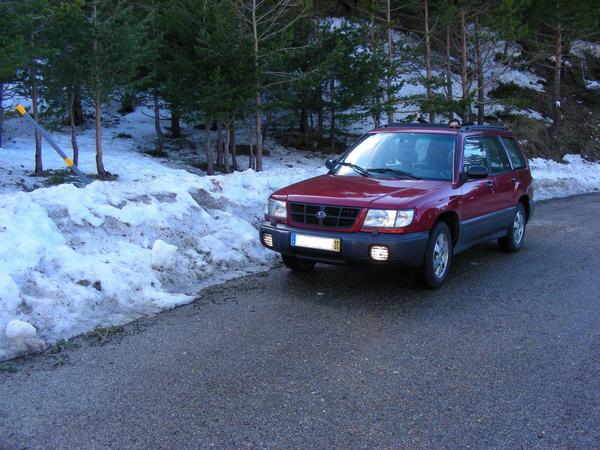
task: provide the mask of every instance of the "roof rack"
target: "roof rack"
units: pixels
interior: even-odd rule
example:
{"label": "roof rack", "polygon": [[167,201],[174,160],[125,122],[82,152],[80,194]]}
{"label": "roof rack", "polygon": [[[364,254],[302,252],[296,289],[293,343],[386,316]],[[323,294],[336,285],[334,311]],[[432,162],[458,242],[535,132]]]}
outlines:
{"label": "roof rack", "polygon": [[412,123],[397,123],[394,122],[379,126],[379,128],[392,128],[390,127],[397,128],[449,128],[448,124],[440,124],[418,123],[420,122]]}
{"label": "roof rack", "polygon": [[496,125],[482,125],[470,124],[464,125],[460,127],[451,127],[447,124],[440,124],[418,123],[397,123],[393,122],[381,126],[378,128],[433,128],[454,129],[460,131],[472,131],[485,130],[508,131],[507,127]]}
{"label": "roof rack", "polygon": [[508,128],[504,126],[494,125],[464,125],[459,129],[462,130],[466,131],[487,130],[509,131],[508,130]]}

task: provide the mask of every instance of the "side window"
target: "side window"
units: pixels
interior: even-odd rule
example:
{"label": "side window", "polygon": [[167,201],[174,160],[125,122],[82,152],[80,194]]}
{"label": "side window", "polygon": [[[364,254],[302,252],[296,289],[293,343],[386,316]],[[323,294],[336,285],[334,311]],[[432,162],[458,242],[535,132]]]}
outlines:
{"label": "side window", "polygon": [[526,167],[525,159],[517,144],[514,139],[502,137],[501,140],[507,152],[512,163],[514,170],[522,169]]}
{"label": "side window", "polygon": [[475,166],[481,166],[485,167],[489,169],[489,166],[485,150],[481,144],[480,138],[468,138],[464,140],[463,159],[463,171],[466,172],[470,167]]}
{"label": "side window", "polygon": [[503,147],[498,138],[491,136],[483,136],[481,141],[486,152],[489,164],[491,174],[496,174],[512,170],[508,157]]}

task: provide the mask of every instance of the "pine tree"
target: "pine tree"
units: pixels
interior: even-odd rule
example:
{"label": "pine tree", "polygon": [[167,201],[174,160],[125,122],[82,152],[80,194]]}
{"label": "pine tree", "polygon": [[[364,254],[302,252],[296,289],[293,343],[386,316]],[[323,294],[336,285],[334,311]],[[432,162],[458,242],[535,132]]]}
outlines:
{"label": "pine tree", "polygon": [[241,32],[242,24],[236,5],[233,0],[225,0],[219,3],[205,0],[199,4],[194,0],[178,0],[175,7],[169,10],[166,17],[169,29],[168,33],[175,43],[170,50],[172,67],[168,74],[167,93],[169,100],[176,104],[185,118],[192,122],[204,121],[206,135],[205,148],[207,163],[207,173],[214,174],[215,162],[211,136],[213,122],[224,125],[217,143],[221,143],[217,152],[222,155],[223,168],[227,173],[235,163],[234,159],[229,163],[229,150],[232,146],[231,140],[236,115],[246,109],[254,95],[256,83],[254,59],[252,43],[247,34]]}
{"label": "pine tree", "polygon": [[3,144],[4,104],[6,88],[6,84],[15,81],[17,70],[22,67],[25,61],[25,53],[23,36],[19,34],[15,26],[17,13],[14,2],[0,2],[0,148]]}
{"label": "pine tree", "polygon": [[164,28],[165,24],[164,10],[168,3],[164,0],[144,0],[139,3],[137,14],[141,20],[147,22],[144,39],[145,48],[140,61],[139,77],[134,86],[148,96],[151,103],[154,117],[154,125],[156,136],[155,154],[160,155],[164,153],[164,136],[160,122],[161,102],[165,97],[166,93],[165,82],[167,75],[167,67],[163,62],[163,58],[166,52],[166,44]]}
{"label": "pine tree", "polygon": [[[596,1],[588,0],[557,0],[550,3],[539,0],[533,0],[526,16],[532,28],[535,32],[530,44],[544,63],[550,64],[553,74],[552,78],[551,97],[552,125],[549,131],[556,132],[559,128],[561,121],[561,94],[563,63],[563,55],[568,53],[570,44],[573,40],[585,38],[597,33],[600,28],[600,11]],[[538,13],[544,11],[543,15]]]}
{"label": "pine tree", "polygon": [[52,5],[48,19],[48,25],[44,37],[48,45],[47,58],[41,69],[41,73],[44,80],[44,95],[49,106],[50,111],[59,116],[67,115],[69,121],[74,164],[78,166],[79,154],[77,138],[77,104],[81,91],[87,80],[87,73],[83,62],[88,56],[89,47],[87,45],[89,39],[86,32],[86,23],[82,8],[84,4],[83,0],[76,0],[68,2],[62,2]]}
{"label": "pine tree", "polygon": [[[39,121],[40,84],[43,80],[39,76],[40,66],[46,55],[47,47],[43,35],[47,26],[48,4],[47,0],[28,0],[14,4],[16,14],[14,19],[17,33],[22,37],[25,61],[19,72],[18,83],[19,94],[31,98],[32,107],[31,114],[35,120]],[[43,172],[42,149],[42,136],[36,129],[34,133],[35,141],[35,173]]]}
{"label": "pine tree", "polygon": [[88,82],[88,89],[93,100],[95,115],[96,143],[96,160],[97,172],[102,178],[109,175],[104,166],[101,122],[102,104],[110,100],[115,92],[115,88],[129,83],[135,74],[145,50],[143,39],[146,22],[140,21],[129,3],[121,0],[88,0],[84,7],[86,22],[86,34],[89,38],[87,45],[87,59],[81,63],[85,65]]}
{"label": "pine tree", "polygon": [[[378,71],[372,72],[372,61],[371,54],[362,50],[368,45],[367,38],[359,29],[346,23],[339,27],[332,27],[328,24],[323,25],[318,34],[318,39],[322,42],[323,52],[326,56],[323,63],[324,67],[323,91],[327,93],[324,103],[329,111],[329,135],[331,150],[335,152],[338,129],[341,125],[369,114],[371,108],[363,106],[368,100],[379,80]],[[356,111],[349,111],[355,107]]]}
{"label": "pine tree", "polygon": [[264,107],[262,98],[266,88],[272,81],[273,77],[281,76],[273,63],[279,61],[283,50],[287,47],[292,38],[291,27],[306,14],[308,8],[304,1],[296,0],[240,0],[240,13],[243,17],[247,36],[251,38],[253,45],[255,72],[258,76],[255,85],[255,110],[256,170],[261,172],[262,168],[263,138],[261,117]]}

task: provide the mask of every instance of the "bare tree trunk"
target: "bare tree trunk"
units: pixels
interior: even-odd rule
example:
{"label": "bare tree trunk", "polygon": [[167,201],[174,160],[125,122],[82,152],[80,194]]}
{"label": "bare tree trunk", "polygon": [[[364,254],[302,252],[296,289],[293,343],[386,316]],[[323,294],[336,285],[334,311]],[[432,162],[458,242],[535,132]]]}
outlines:
{"label": "bare tree trunk", "polygon": [[[98,175],[102,177],[106,177],[107,173],[104,167],[103,160],[102,128],[101,125],[101,89],[100,78],[97,72],[97,67],[93,75],[95,99],[95,120],[96,142],[96,163]],[[96,28],[97,14],[97,2],[93,2],[92,7],[93,5],[92,19],[94,28]],[[94,54],[97,53],[98,47],[98,42],[96,37],[93,42],[93,50]]]}
{"label": "bare tree trunk", "polygon": [[300,122],[299,131],[304,135],[308,134],[309,130],[309,118],[308,109],[304,107],[302,107],[300,113]]}
{"label": "bare tree trunk", "polygon": [[232,171],[237,171],[238,169],[237,157],[236,150],[236,145],[235,126],[235,122],[233,118],[235,117],[235,114],[232,114],[232,125],[230,129],[230,145],[231,161],[231,165]]}
{"label": "bare tree trunk", "polygon": [[2,147],[3,143],[3,126],[5,118],[3,103],[4,99],[4,83],[0,82],[0,148]]}
{"label": "bare tree trunk", "polygon": [[[260,86],[257,86],[255,101],[255,105],[256,109],[255,114],[256,149],[256,171],[262,171],[262,152],[263,148],[261,126],[260,111],[261,113],[261,97]],[[257,4],[256,0],[252,0],[252,25],[255,65],[258,72],[259,66],[259,38],[257,28],[257,19],[256,15],[257,9]]]}
{"label": "bare tree trunk", "polygon": [[75,125],[78,126],[84,123],[84,118],[82,109],[81,98],[81,89],[78,85],[74,89],[74,101],[73,99],[74,104],[73,113]]}
{"label": "bare tree trunk", "polygon": [[324,109],[323,105],[322,86],[319,85],[317,92],[318,99],[317,122],[317,130],[318,140],[320,144],[323,140],[324,130]]}
{"label": "bare tree trunk", "polygon": [[229,118],[225,123],[225,139],[222,151],[223,155],[223,169],[225,173],[230,173],[229,152],[229,148],[231,137],[230,133],[230,129],[232,126],[232,122]]}
{"label": "bare tree trunk", "polygon": [[386,95],[387,107],[386,105],[388,123],[394,122],[394,110],[395,110],[393,89],[392,82],[392,75],[391,71],[393,54],[393,41],[391,21],[391,0],[386,0],[386,16],[387,38],[387,57],[388,69],[386,79]]}
{"label": "bare tree trunk", "polygon": [[180,138],[181,136],[180,117],[178,109],[172,105],[171,108],[171,137],[174,138]]}
{"label": "bare tree trunk", "polygon": [[164,136],[161,128],[160,121],[160,105],[158,96],[155,91],[153,95],[154,117],[154,123],[155,131],[157,136],[157,140],[155,150],[156,154],[162,154],[164,150]]}
{"label": "bare tree trunk", "polygon": [[223,162],[223,138],[222,133],[223,129],[221,120],[217,120],[217,133],[216,156],[216,168],[222,170],[224,165]]}
{"label": "bare tree trunk", "polygon": [[[38,99],[37,78],[37,69],[34,67],[30,67],[30,74],[32,90],[32,107],[33,117],[36,121],[39,121]],[[38,173],[43,171],[42,150],[42,144],[41,135],[39,131],[35,130],[35,168],[34,172]]]}
{"label": "bare tree trunk", "polygon": [[78,162],[79,152],[77,138],[77,132],[75,118],[75,95],[73,92],[70,97],[69,108],[70,127],[71,133],[71,143],[73,151],[73,162],[75,166],[78,166]]}
{"label": "bare tree trunk", "polygon": [[460,44],[461,62],[461,76],[462,98],[464,104],[463,109],[463,123],[470,122],[470,107],[466,105],[467,100],[470,96],[470,89],[468,77],[468,62],[466,34],[465,28],[466,24],[466,13],[463,7],[461,8],[459,13],[460,19],[460,36],[461,40]]}
{"label": "bare tree trunk", "polygon": [[[427,84],[426,88],[427,92],[427,97],[430,102],[430,107],[434,106],[431,103],[433,98],[432,81],[431,51],[430,29],[429,26],[429,0],[424,0],[424,22],[425,44],[425,53],[426,75]],[[435,111],[431,110],[429,114],[429,122],[434,124],[435,120]]]}
{"label": "bare tree trunk", "polygon": [[[446,60],[446,81],[447,85],[446,92],[446,96],[449,106],[453,100],[453,90],[451,58],[451,39],[450,26],[446,26],[446,52],[445,56]],[[454,114],[451,109],[448,114],[449,121],[454,118]]]}
{"label": "bare tree trunk", "polygon": [[476,50],[477,79],[477,112],[478,110],[477,119],[477,123],[481,125],[484,123],[485,115],[485,104],[484,77],[482,56],[481,52],[480,31],[479,21],[480,20],[476,19],[476,34],[475,38]]}
{"label": "bare tree trunk", "polygon": [[261,104],[260,94],[257,94],[256,99],[255,125],[256,141],[256,171],[262,171],[262,152],[263,148],[261,128],[260,112]]}
{"label": "bare tree trunk", "polygon": [[254,136],[252,124],[251,122],[250,124],[247,128],[247,137],[249,148],[249,155],[248,168],[253,169],[255,168],[254,153],[253,147],[254,137]]}
{"label": "bare tree trunk", "polygon": [[214,175],[214,164],[212,148],[211,135],[211,118],[207,118],[205,128],[206,139],[205,142],[205,149],[207,161],[207,175]]}
{"label": "bare tree trunk", "polygon": [[96,146],[96,159],[97,173],[102,177],[106,177],[107,173],[104,167],[103,160],[102,130],[101,121],[101,111],[100,92],[97,90],[95,94],[95,124]]}
{"label": "bare tree trunk", "polygon": [[552,120],[551,131],[554,132],[560,127],[561,114],[560,110],[561,104],[560,92],[561,82],[562,56],[562,31],[561,24],[559,23],[556,30],[555,58],[553,87],[552,92]]}
{"label": "bare tree trunk", "polygon": [[335,111],[334,103],[335,85],[335,80],[332,78],[330,81],[330,100],[331,104],[330,115],[330,143],[332,152],[335,152],[336,148],[336,134]]}
{"label": "bare tree trunk", "polygon": [[264,142],[268,135],[272,119],[272,112],[270,109],[265,112],[265,121],[263,125],[262,126],[262,132],[263,152],[264,150]]}

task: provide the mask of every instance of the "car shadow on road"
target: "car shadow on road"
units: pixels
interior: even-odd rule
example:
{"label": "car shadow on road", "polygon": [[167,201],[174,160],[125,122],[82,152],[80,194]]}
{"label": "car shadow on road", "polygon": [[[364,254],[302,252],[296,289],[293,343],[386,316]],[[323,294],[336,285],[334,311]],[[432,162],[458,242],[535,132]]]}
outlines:
{"label": "car shadow on road", "polygon": [[[394,309],[428,305],[441,299],[462,299],[466,287],[468,292],[476,289],[478,284],[493,276],[493,269],[511,263],[493,242],[478,245],[454,257],[450,274],[445,285],[439,290],[431,290],[424,288],[420,280],[418,268],[379,266],[350,267],[318,264],[313,272],[305,273],[287,272],[284,285],[279,287],[282,292],[289,293],[291,298],[301,302],[316,303],[337,308],[362,308],[378,310],[385,308]],[[299,296],[293,293],[304,293]]]}

